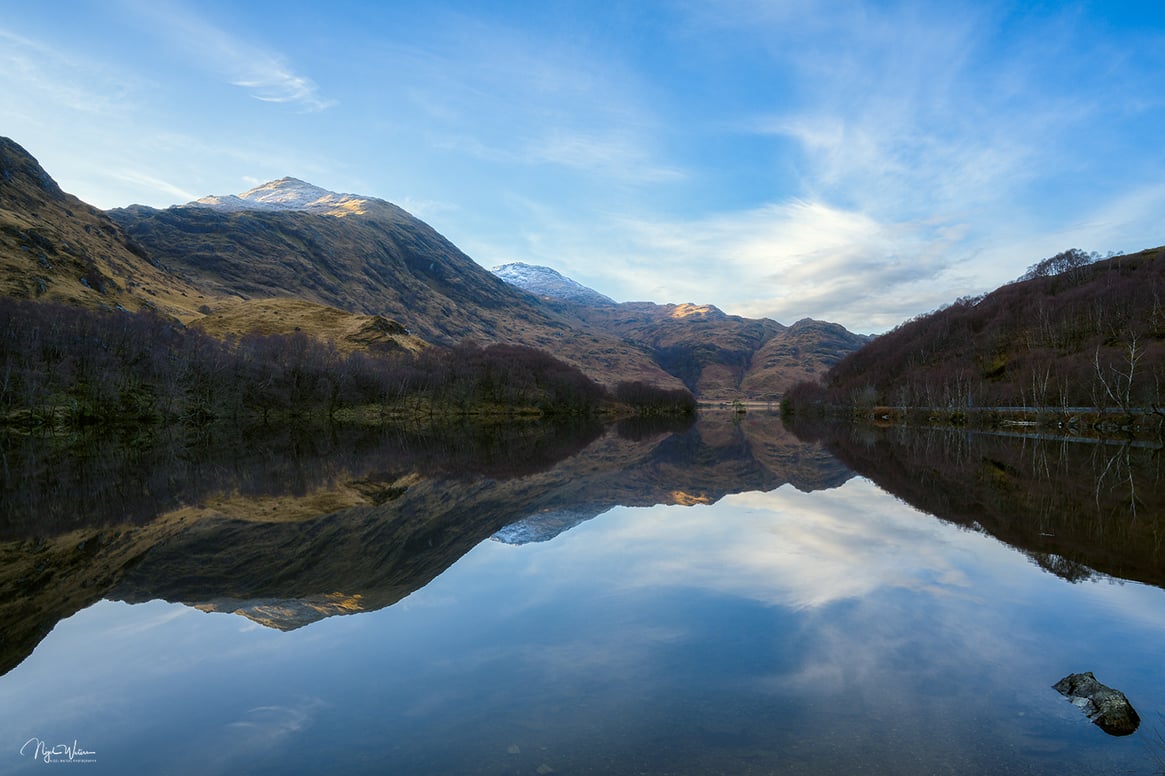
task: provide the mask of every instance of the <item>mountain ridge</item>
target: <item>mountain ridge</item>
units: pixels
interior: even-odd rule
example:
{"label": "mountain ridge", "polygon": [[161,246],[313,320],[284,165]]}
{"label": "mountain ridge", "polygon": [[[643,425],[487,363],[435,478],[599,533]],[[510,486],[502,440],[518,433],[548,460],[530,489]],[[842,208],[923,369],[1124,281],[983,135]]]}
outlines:
{"label": "mountain ridge", "polygon": [[393,319],[429,343],[450,346],[466,339],[524,345],[547,351],[612,385],[622,380],[640,380],[670,388],[680,388],[680,382],[657,366],[646,352],[590,327],[576,327],[532,296],[508,285],[477,264],[425,222],[384,200],[361,199],[357,208],[331,200],[317,211],[267,207],[237,209],[187,205],[160,210],[138,206],[110,211],[111,217],[132,237],[178,275],[224,299],[257,300],[289,296],[350,312]]}

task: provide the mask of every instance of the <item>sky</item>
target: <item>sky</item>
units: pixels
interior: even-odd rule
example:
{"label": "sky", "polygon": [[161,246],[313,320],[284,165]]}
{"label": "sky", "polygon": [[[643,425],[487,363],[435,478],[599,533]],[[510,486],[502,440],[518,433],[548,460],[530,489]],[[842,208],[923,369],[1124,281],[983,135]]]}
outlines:
{"label": "sky", "polygon": [[231,194],[289,175],[328,189],[386,199],[423,218],[485,268],[513,261],[547,265],[619,301],[691,302],[788,324],[805,317],[838,322],[855,331],[874,334],[967,295],[987,292],[1062,250],[1133,252],[1165,243],[1165,3],[763,1],[513,2],[334,2],[185,0],[0,0],[0,132],[28,149],[65,190],[103,209],[138,203],[164,208],[210,194]]}

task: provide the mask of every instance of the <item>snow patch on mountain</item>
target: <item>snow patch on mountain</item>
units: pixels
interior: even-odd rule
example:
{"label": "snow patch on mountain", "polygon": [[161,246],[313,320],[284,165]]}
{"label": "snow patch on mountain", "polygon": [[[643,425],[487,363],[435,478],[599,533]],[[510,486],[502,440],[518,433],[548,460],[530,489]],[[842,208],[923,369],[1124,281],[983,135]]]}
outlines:
{"label": "snow patch on mountain", "polygon": [[580,304],[596,306],[617,304],[614,300],[567,277],[549,267],[532,265],[521,262],[514,262],[495,267],[491,269],[494,274],[506,282],[538,296],[568,301]]}
{"label": "snow patch on mountain", "polygon": [[287,177],[263,184],[238,195],[211,195],[188,203],[188,207],[206,207],[229,212],[253,210],[300,211],[322,213],[333,213],[337,211],[362,212],[370,198],[333,192],[292,177]]}
{"label": "snow patch on mountain", "polygon": [[550,541],[559,535],[584,522],[611,510],[611,505],[595,506],[582,505],[573,509],[551,510],[534,514],[506,526],[491,536],[492,540],[506,544],[517,545]]}

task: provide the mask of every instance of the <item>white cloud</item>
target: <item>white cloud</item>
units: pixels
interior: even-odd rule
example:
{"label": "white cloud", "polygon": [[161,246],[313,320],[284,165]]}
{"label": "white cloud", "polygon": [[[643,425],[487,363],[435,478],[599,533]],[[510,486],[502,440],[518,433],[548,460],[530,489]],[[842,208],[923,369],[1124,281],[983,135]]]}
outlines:
{"label": "white cloud", "polygon": [[306,111],[320,111],[336,105],[336,101],[323,96],[314,80],[297,72],[284,56],[218,27],[176,2],[164,3],[151,1],[132,4],[134,13],[152,22],[151,31],[164,37],[199,66],[217,73],[233,85],[247,90],[255,99],[266,102],[294,104]]}
{"label": "white cloud", "polygon": [[110,172],[111,177],[133,185],[138,190],[146,189],[163,194],[168,198],[173,197],[182,203],[189,202],[205,195],[196,194],[157,177],[142,172],[130,170],[115,170]]}
{"label": "white cloud", "polygon": [[571,262],[557,262],[569,275],[573,265],[603,267],[598,289],[622,300],[716,303],[731,313],[773,318],[787,324],[807,316],[832,320],[859,331],[882,330],[917,312],[922,305],[926,310],[971,292],[962,266],[947,263],[965,237],[965,224],[938,222],[883,223],[862,212],[832,207],[820,201],[794,200],[744,211],[716,214],[700,219],[674,220],[610,216],[608,230],[588,230],[562,223],[531,204],[531,222],[544,224],[545,230],[526,235],[532,251],[571,256]]}
{"label": "white cloud", "polygon": [[[786,487],[771,493],[737,494],[717,503],[717,521],[708,521],[705,508],[649,510],[622,524],[607,540],[626,548],[652,548],[650,553],[626,559],[630,586],[669,586],[682,579],[685,585],[727,593],[773,605],[797,608],[818,608],[841,600],[863,598],[885,587],[928,591],[932,594],[970,595],[964,571],[956,564],[960,554],[948,545],[952,534],[929,516],[907,510],[866,481],[856,480],[835,491],[802,494]],[[956,535],[955,541],[984,542],[985,538]]]}
{"label": "white cloud", "polygon": [[33,106],[43,106],[47,103],[59,109],[91,115],[123,112],[126,98],[142,84],[140,80],[125,73],[114,70],[101,63],[0,28],[0,82],[4,83],[5,97],[0,113],[8,123],[16,118],[30,120],[41,113],[41,109],[33,110]]}
{"label": "white cloud", "polygon": [[[733,312],[790,322],[806,315],[833,320],[860,331],[878,331],[962,296],[989,290],[1018,276],[1028,264],[1067,247],[1137,249],[1162,241],[1153,235],[1162,206],[1160,189],[1152,180],[1114,196],[1102,191],[1103,157],[1116,143],[1102,131],[1105,119],[1144,88],[1119,59],[1105,60],[1110,48],[1091,44],[1074,14],[1031,19],[1000,43],[999,26],[1011,23],[989,7],[965,6],[938,10],[910,3],[892,6],[815,3],[775,11],[767,4],[732,2],[692,11],[706,38],[729,32],[742,48],[761,40],[776,71],[784,68],[794,86],[792,96],[780,92],[767,107],[763,82],[758,83],[757,111],[735,120],[739,134],[793,144],[798,177],[771,188],[793,190],[762,205],[685,219],[639,212],[612,228],[607,244],[589,247],[573,239],[568,248],[599,262],[604,251],[622,259],[607,270],[616,289],[600,288],[618,298],[711,302]],[[1097,63],[1132,80],[1117,87],[1094,72]]]}

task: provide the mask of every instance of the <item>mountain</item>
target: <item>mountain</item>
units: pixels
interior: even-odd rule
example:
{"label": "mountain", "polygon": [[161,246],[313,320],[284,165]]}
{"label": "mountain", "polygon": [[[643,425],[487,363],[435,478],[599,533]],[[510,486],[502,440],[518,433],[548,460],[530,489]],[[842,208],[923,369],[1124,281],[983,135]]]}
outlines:
{"label": "mountain", "polygon": [[336,215],[365,212],[369,199],[351,194],[337,194],[292,177],[285,177],[253,188],[239,195],[207,196],[188,204],[192,206],[202,206],[224,211],[235,212],[246,210],[298,211]]}
{"label": "mountain", "polygon": [[527,264],[522,262],[514,262],[492,268],[491,272],[505,281],[540,297],[567,301],[585,305],[616,305],[614,300],[569,278],[565,277],[552,268]]}
{"label": "mountain", "polygon": [[660,366],[683,381],[686,387],[703,400],[777,399],[793,384],[822,375],[844,356],[865,344],[870,338],[857,335],[836,324],[805,319],[789,327],[769,319],[752,319],[730,315],[711,305],[634,302],[618,303],[548,268],[516,263],[494,268],[494,273],[508,282],[552,302],[561,313],[648,349]]}
{"label": "mountain", "polygon": [[959,412],[974,408],[1011,407],[1043,408],[1074,416],[1073,408],[1106,408],[1120,410],[1165,407],[1165,247],[1097,261],[1074,249],[1037,263],[1025,277],[978,298],[967,298],[903,324],[841,360],[824,376],[825,389],[798,389],[801,403],[819,402],[852,408],[895,407],[947,408]]}
{"label": "mountain", "polygon": [[8,138],[0,137],[0,294],[23,299],[66,302],[96,309],[154,310],[186,321],[199,316],[196,308],[209,298],[200,288],[164,270],[105,213],[64,192],[27,151]]}
{"label": "mountain", "polygon": [[830,367],[871,341],[871,337],[851,332],[839,324],[806,318],[799,321],[772,337],[753,353],[749,368],[741,380],[740,387],[742,394],[753,396],[783,395],[795,384],[805,381],[816,381],[822,378]]}
{"label": "mountain", "polygon": [[394,320],[423,341],[450,346],[468,338],[487,343],[521,344],[550,352],[606,384],[636,379],[670,388],[681,383],[655,364],[644,349],[618,340],[612,335],[563,316],[479,266],[433,228],[397,206],[382,200],[329,192],[293,178],[283,178],[238,195],[216,196],[161,210],[136,205],[111,211],[109,216],[152,257],[178,277],[217,298],[202,311],[212,321],[223,314],[237,316],[257,300],[278,308],[290,298],[356,314]]}

